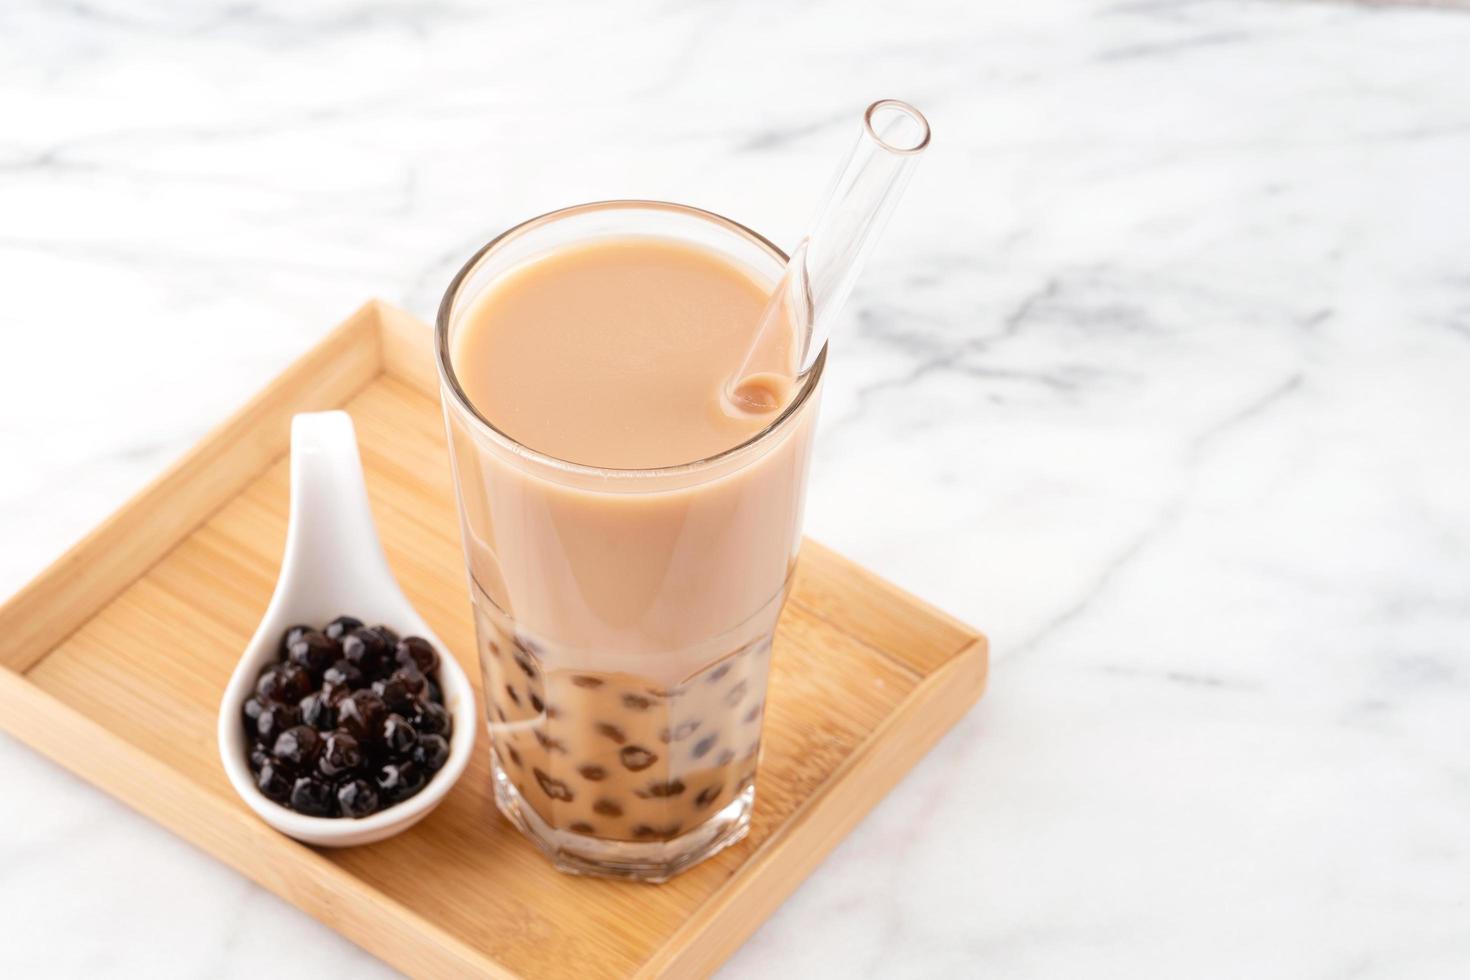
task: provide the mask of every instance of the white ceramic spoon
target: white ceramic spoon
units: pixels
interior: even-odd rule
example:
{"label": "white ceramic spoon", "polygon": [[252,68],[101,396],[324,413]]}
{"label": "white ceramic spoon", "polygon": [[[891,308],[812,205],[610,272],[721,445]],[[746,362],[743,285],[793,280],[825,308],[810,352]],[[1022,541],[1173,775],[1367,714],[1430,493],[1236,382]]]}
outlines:
{"label": "white ceramic spoon", "polygon": [[[473,692],[465,673],[402,593],[388,565],[371,514],[352,421],[344,411],[297,414],[292,421],[290,480],[290,515],[284,560],[272,600],[225,689],[218,721],[218,742],[225,771],[236,791],[259,816],[280,831],[303,842],[324,846],[347,846],[375,842],[406,829],[427,815],[443,798],[464,771],[473,749],[478,720]],[[418,635],[430,641],[440,653],[438,680],[453,724],[448,761],[416,796],[364,818],[324,818],[301,815],[266,798],[257,788],[248,765],[241,712],[261,670],[277,658],[280,639],[286,628],[299,623],[320,628],[338,615],[356,616],[369,624],[385,624],[401,636]]]}

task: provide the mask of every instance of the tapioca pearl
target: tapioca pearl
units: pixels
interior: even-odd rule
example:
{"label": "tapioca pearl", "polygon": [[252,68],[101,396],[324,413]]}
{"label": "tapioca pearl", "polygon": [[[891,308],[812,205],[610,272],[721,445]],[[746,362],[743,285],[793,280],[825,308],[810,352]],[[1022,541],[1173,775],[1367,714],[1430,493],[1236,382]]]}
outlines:
{"label": "tapioca pearl", "polygon": [[652,698],[638,693],[629,692],[622,695],[622,701],[623,705],[630,710],[639,711],[644,711],[651,707],[653,703]]}
{"label": "tapioca pearl", "polygon": [[743,723],[749,723],[754,722],[760,715],[763,709],[763,701],[760,701],[751,707],[743,717]]}
{"label": "tapioca pearl", "polygon": [[670,729],[666,727],[660,731],[659,738],[665,744],[682,741],[692,735],[700,726],[701,722],[697,720],[686,720]]}
{"label": "tapioca pearl", "polygon": [[596,801],[593,806],[593,810],[600,815],[614,818],[621,817],[624,812],[622,806],[614,800],[604,798]]}
{"label": "tapioca pearl", "polygon": [[526,676],[529,679],[536,679],[537,673],[534,667],[528,660],[520,656],[516,656],[514,660],[516,664]]}
{"label": "tapioca pearl", "polygon": [[514,746],[507,746],[507,753],[512,762],[518,767],[522,767],[523,765],[520,755]]}
{"label": "tapioca pearl", "polygon": [[550,798],[564,802],[570,802],[575,798],[571,789],[566,783],[547,774],[539,768],[534,768],[533,773],[543,792]]}
{"label": "tapioca pearl", "polygon": [[727,676],[733,665],[727,662],[718,667],[708,675],[707,681],[712,684],[717,683]]}
{"label": "tapioca pearl", "polygon": [[584,821],[578,821],[569,825],[568,829],[575,833],[590,835],[594,835],[596,832],[594,825]]}
{"label": "tapioca pearl", "polygon": [[635,795],[645,799],[659,799],[677,797],[685,791],[686,787],[682,780],[676,778],[668,781],[656,781],[650,784],[646,788],[635,791]]}
{"label": "tapioca pearl", "polygon": [[564,754],[568,753],[567,747],[561,740],[549,735],[538,728],[534,732],[534,736],[539,744],[546,750],[559,752]]}
{"label": "tapioca pearl", "polygon": [[588,764],[581,766],[578,770],[579,774],[586,780],[595,782],[604,780],[607,775],[607,770],[602,766],[594,764]]}
{"label": "tapioca pearl", "polygon": [[626,741],[626,734],[619,726],[609,723],[603,722],[599,722],[594,725],[597,732],[617,744],[624,744]]}
{"label": "tapioca pearl", "polygon": [[544,701],[533,691],[529,693],[529,701],[530,705],[535,712],[539,714],[544,713],[545,709]]}
{"label": "tapioca pearl", "polygon": [[718,739],[717,733],[706,736],[698,741],[694,746],[691,752],[692,757],[695,759],[703,758],[714,746]]}
{"label": "tapioca pearl", "polygon": [[724,766],[729,764],[734,760],[735,756],[733,750],[726,748],[719,753],[715,760],[715,765],[720,766]]}
{"label": "tapioca pearl", "polygon": [[486,641],[487,652],[494,658],[499,659],[502,655],[500,646],[492,639]]}
{"label": "tapioca pearl", "polygon": [[746,695],[748,688],[747,681],[741,680],[726,692],[724,699],[724,703],[728,706],[733,707],[738,705]]}
{"label": "tapioca pearl", "polygon": [[704,809],[720,797],[724,789],[723,783],[706,787],[699,792],[693,799],[693,805],[698,809]]}
{"label": "tapioca pearl", "polygon": [[512,685],[508,684],[505,687],[505,691],[513,703],[518,707],[521,705],[520,695]]}
{"label": "tapioca pearl", "polygon": [[571,675],[570,682],[574,685],[586,689],[594,689],[602,687],[604,683],[603,679],[588,675]]}
{"label": "tapioca pearl", "polygon": [[657,828],[647,824],[639,824],[633,828],[633,834],[635,838],[647,840],[652,839],[669,839],[678,836],[682,828],[680,824],[676,823]]}
{"label": "tapioca pearl", "polygon": [[658,761],[658,755],[640,746],[633,745],[622,748],[619,754],[622,764],[631,771],[642,771]]}
{"label": "tapioca pearl", "polygon": [[501,724],[508,723],[508,717],[502,706],[495,704],[494,711],[497,718]]}

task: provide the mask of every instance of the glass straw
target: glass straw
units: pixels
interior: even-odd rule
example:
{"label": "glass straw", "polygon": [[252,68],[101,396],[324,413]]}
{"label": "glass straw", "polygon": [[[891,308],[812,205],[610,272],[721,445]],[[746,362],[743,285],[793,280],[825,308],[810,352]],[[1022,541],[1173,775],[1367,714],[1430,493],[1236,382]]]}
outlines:
{"label": "glass straw", "polygon": [[785,395],[812,367],[830,335],[837,317],[930,139],[930,126],[918,109],[902,101],[885,98],[866,108],[859,138],[840,170],[808,233],[794,251],[783,278],[774,291],[753,344],[739,372],[733,375],[726,395],[738,410],[761,412],[773,410],[785,402]]}

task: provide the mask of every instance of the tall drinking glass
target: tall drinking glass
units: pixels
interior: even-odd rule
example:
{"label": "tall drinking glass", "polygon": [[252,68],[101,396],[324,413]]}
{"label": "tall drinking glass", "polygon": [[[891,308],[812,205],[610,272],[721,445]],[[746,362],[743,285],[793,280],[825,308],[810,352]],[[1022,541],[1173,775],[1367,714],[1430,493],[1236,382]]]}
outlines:
{"label": "tall drinking glass", "polygon": [[788,591],[800,539],[804,494],[824,357],[800,381],[784,410],[745,442],[706,458],[654,469],[609,469],[560,460],[508,436],[471,403],[455,371],[455,337],[474,301],[523,264],[566,247],[629,237],[663,238],[711,250],[775,290],[787,257],[767,240],[730,220],[697,209],[657,202],[617,201],[579,206],[541,216],[509,230],[481,249],[454,278],[438,311],[436,349],[481,661],[497,803],[504,814],[565,870],[660,881],[740,839],[748,829],[754,796],[773,632]]}

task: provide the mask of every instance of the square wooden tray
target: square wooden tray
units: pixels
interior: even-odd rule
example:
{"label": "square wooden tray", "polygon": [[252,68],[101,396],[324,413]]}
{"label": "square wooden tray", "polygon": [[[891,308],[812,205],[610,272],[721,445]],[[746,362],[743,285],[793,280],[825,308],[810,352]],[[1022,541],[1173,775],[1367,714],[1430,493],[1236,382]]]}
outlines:
{"label": "square wooden tray", "polygon": [[987,673],[985,638],[810,540],[804,543],[797,580],[776,638],[754,826],[747,840],[661,886],[563,876],[500,816],[494,806],[483,734],[469,769],[438,810],[411,831],[379,844],[338,851],[316,851],[271,831],[235,797],[219,765],[214,732],[217,699],[268,601],[284,545],[288,498],[287,455],[291,414],[340,406],[354,417],[376,520],[393,568],[408,595],[478,684],[478,669],[428,327],[399,310],[371,302],[347,320],[176,464],[0,609],[0,726],[411,975],[539,977],[694,976],[711,972],[756,928],[897,780],[982,694]]}

